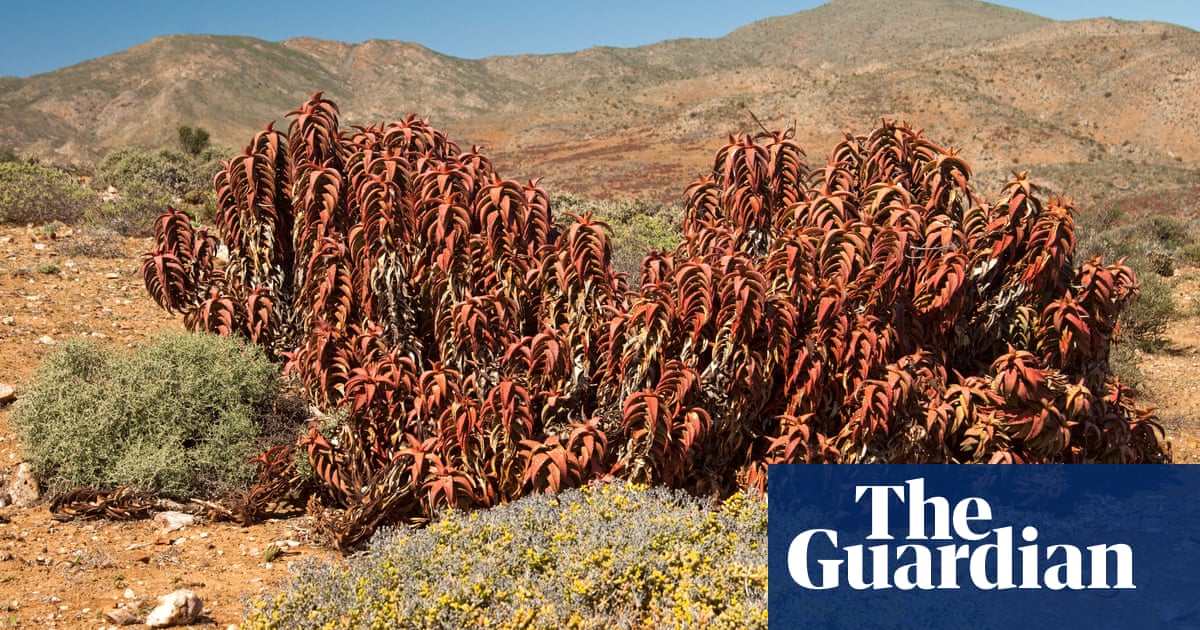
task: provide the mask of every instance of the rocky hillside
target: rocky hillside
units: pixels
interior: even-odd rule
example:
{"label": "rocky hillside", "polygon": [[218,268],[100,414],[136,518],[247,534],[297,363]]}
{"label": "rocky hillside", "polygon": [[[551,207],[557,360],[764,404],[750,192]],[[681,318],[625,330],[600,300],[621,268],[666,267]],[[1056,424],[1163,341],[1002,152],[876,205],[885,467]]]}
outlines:
{"label": "rocky hillside", "polygon": [[210,129],[215,143],[237,148],[261,125],[321,89],[341,105],[344,120],[364,125],[417,112],[461,142],[485,145],[506,177],[543,177],[547,186],[600,197],[674,199],[729,133],[756,129],[754,114],[769,127],[796,125],[798,138],[818,164],[845,129],[864,131],[882,116],[912,121],[941,143],[959,146],[986,182],[997,181],[1011,170],[1052,166],[1054,188],[1097,170],[1127,187],[1155,189],[1198,182],[1200,135],[1188,132],[1200,122],[1200,33],[1175,25],[1098,20],[1059,22],[973,0],[835,0],[816,9],[753,23],[718,39],[669,41],[637,48],[594,48],[568,54],[458,59],[410,43],[374,40],[355,45],[305,38],[276,43],[233,36],[167,36],[112,55],[27,79],[0,78],[0,146],[63,163],[91,164],[110,148],[125,144],[168,145],[179,123]]}

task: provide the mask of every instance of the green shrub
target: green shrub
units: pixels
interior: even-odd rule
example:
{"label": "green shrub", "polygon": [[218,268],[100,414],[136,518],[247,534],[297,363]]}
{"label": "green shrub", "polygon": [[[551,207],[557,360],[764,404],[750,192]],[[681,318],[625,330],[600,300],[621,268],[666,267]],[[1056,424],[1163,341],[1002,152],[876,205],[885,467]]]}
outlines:
{"label": "green shrub", "polygon": [[29,391],[19,401],[12,416],[28,460],[51,494],[82,486],[103,488],[126,484],[174,498],[210,497],[248,486],[255,469],[246,461],[260,451],[260,419],[278,392],[277,368],[256,347],[214,335],[173,333],[124,355],[91,341],[70,341],[48,356],[38,370]]}
{"label": "green shrub", "polygon": [[1140,295],[1126,304],[1120,315],[1120,338],[1133,344],[1141,350],[1149,352],[1160,348],[1164,343],[1163,338],[1169,323],[1175,318],[1177,311],[1170,285],[1155,274],[1138,271]]}
{"label": "green shrub", "polygon": [[193,127],[186,125],[179,125],[177,129],[179,143],[184,152],[190,155],[197,156],[201,154],[209,145],[210,133],[206,130],[199,127]]}
{"label": "green shrub", "polygon": [[656,204],[639,200],[611,201],[590,200],[570,193],[554,193],[551,197],[552,206],[557,217],[567,217],[570,212],[581,216],[589,214],[608,224],[612,232],[613,268],[627,275],[632,286],[638,283],[643,259],[650,249],[673,251],[682,239],[680,220],[681,208],[677,205]]}
{"label": "green shrub", "polygon": [[1200,243],[1191,243],[1180,248],[1176,253],[1179,260],[1190,265],[1200,265]]}
{"label": "green shrub", "polygon": [[172,204],[170,196],[152,187],[139,183],[133,183],[124,191],[121,198],[103,204],[99,211],[88,216],[92,222],[101,229],[109,230],[125,236],[152,236],[154,220]]}
{"label": "green shrub", "polygon": [[124,194],[135,189],[146,191],[141,196],[167,196],[173,198],[185,198],[211,189],[213,176],[220,164],[221,153],[212,149],[205,149],[196,154],[164,149],[155,151],[133,146],[125,146],[110,151],[98,166],[93,182],[93,186],[104,187],[111,186]]}
{"label": "green shrub", "polygon": [[0,162],[0,223],[41,225],[55,221],[73,224],[100,205],[96,195],[79,184],[72,175],[55,168],[35,163],[15,161]]}
{"label": "green shrub", "polygon": [[647,627],[760,628],[767,627],[767,513],[765,502],[744,494],[735,495],[717,512],[684,493],[658,488],[647,490],[621,482],[565,491],[557,495],[536,495],[490,510],[450,514],[424,530],[380,532],[368,551],[341,565],[310,564],[303,567],[289,586],[255,606],[244,627],[405,628],[643,628]]}
{"label": "green shrub", "polygon": [[1185,222],[1166,216],[1150,217],[1131,224],[1120,224],[1120,212],[1114,210],[1106,215],[1084,213],[1080,217],[1077,252],[1082,256],[1101,255],[1106,262],[1127,259],[1127,263],[1136,273],[1142,294],[1127,304],[1120,315],[1121,339],[1130,345],[1116,359],[1117,371],[1127,383],[1137,372],[1137,357],[1132,348],[1148,352],[1161,348],[1167,326],[1178,314],[1170,286],[1162,278],[1174,275],[1176,260],[1191,261],[1193,256],[1200,256],[1200,250],[1193,245],[1194,239]]}
{"label": "green shrub", "polygon": [[1134,231],[1143,239],[1149,241],[1150,246],[1158,245],[1162,249],[1173,250],[1191,243],[1194,239],[1187,224],[1179,219],[1167,216],[1152,216],[1138,222],[1134,227]]}

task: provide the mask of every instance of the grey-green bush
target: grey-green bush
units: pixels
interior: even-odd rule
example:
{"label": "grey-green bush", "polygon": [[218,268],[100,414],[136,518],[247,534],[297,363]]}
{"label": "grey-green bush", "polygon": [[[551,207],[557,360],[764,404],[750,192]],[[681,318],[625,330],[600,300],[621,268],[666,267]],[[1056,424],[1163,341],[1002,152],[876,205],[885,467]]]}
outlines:
{"label": "grey-green bush", "polygon": [[100,187],[111,186],[123,192],[135,187],[148,188],[156,195],[165,194],[175,197],[182,197],[194,191],[211,189],[213,176],[219,166],[221,152],[211,149],[206,149],[194,155],[168,149],[152,150],[131,146],[115,148],[108,153],[97,168],[93,184]]}
{"label": "grey-green bush", "polygon": [[755,497],[735,495],[717,510],[683,493],[662,488],[646,489],[619,482],[569,490],[557,495],[534,495],[501,507],[464,514],[454,512],[421,531],[381,531],[366,552],[342,564],[304,564],[289,584],[276,594],[254,604],[245,628],[731,628],[767,628],[767,504]]}
{"label": "grey-green bush", "polygon": [[649,249],[673,250],[681,240],[682,228],[680,223],[681,209],[678,205],[657,204],[638,200],[614,201],[603,201],[587,199],[570,193],[559,193],[552,194],[551,201],[556,216],[565,217],[570,213],[581,215],[591,214],[596,218],[608,224],[612,231],[613,265],[617,271],[627,274],[631,285],[636,286],[640,280],[641,264]]}
{"label": "grey-green bush", "polygon": [[20,161],[0,161],[0,223],[40,225],[56,221],[73,225],[86,214],[99,207],[99,199],[97,195],[79,184],[72,175],[52,167],[40,164]]}
{"label": "grey-green bush", "polygon": [[100,229],[109,230],[125,236],[153,236],[153,221],[171,205],[171,196],[154,188],[136,182],[125,190],[121,198],[103,204],[99,211],[88,216],[93,225]]}
{"label": "grey-green bush", "polygon": [[255,468],[247,461],[262,449],[260,421],[279,392],[278,370],[255,345],[207,334],[171,333],[126,354],[92,341],[70,341],[49,355],[37,371],[28,391],[21,396],[12,415],[27,460],[51,495],[78,487],[107,488],[127,484],[172,498],[215,497],[250,486]]}

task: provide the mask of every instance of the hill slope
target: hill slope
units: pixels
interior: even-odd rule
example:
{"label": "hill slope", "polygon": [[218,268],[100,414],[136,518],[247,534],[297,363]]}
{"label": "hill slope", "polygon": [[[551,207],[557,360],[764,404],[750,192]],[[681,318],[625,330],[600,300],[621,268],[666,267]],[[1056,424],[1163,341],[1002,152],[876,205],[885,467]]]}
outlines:
{"label": "hill slope", "polygon": [[339,103],[349,124],[370,124],[417,112],[464,144],[485,144],[503,174],[521,179],[544,175],[547,186],[603,197],[675,198],[685,183],[707,168],[707,158],[729,133],[757,129],[751,111],[770,128],[796,124],[798,137],[817,164],[846,129],[865,131],[880,117],[901,118],[922,126],[938,142],[966,147],[966,157],[993,179],[1028,165],[1102,162],[1128,172],[1148,163],[1193,171],[1200,136],[1178,130],[1194,128],[1200,115],[1200,33],[1172,25],[1101,20],[1058,22],[973,0],[915,0],[899,6],[886,0],[837,0],[813,10],[761,21],[712,40],[674,40],[632,49],[594,48],[568,54],[458,59],[405,42],[374,40],[355,45],[304,38],[275,43],[234,36],[167,36],[119,53],[27,79],[0,78],[0,145],[60,162],[94,163],[107,149],[124,144],[169,145],[177,124],[199,125],[211,131],[216,144],[239,148],[253,132],[320,89]]}

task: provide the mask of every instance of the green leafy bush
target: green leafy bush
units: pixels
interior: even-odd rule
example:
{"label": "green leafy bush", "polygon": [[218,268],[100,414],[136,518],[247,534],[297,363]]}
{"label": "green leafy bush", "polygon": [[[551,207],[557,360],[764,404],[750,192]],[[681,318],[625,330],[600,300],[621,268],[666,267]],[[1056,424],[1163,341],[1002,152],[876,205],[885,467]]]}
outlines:
{"label": "green leafy bush", "polygon": [[565,217],[574,214],[582,216],[590,214],[596,219],[608,224],[612,231],[613,267],[618,271],[627,275],[632,284],[636,284],[640,275],[642,261],[648,250],[670,251],[675,249],[682,239],[680,206],[649,203],[641,200],[605,201],[588,199],[569,193],[552,193],[551,204],[560,217]]}
{"label": "green leafy bush", "polygon": [[167,149],[153,150],[132,146],[125,146],[110,151],[97,168],[93,186],[102,187],[112,186],[123,194],[138,190],[142,196],[178,198],[193,203],[202,203],[203,199],[211,196],[212,178],[219,168],[223,153],[217,149],[205,148],[196,153],[185,152]]}
{"label": "green leafy bush", "polygon": [[89,217],[96,226],[126,236],[152,236],[154,232],[153,227],[155,219],[171,205],[172,200],[169,195],[143,183],[133,183],[123,193],[122,197],[104,204],[99,211]]}
{"label": "green leafy bush", "polygon": [[1136,298],[1131,300],[1122,312],[1119,320],[1121,328],[1121,339],[1132,343],[1143,351],[1152,351],[1158,349],[1165,343],[1164,338],[1168,325],[1176,318],[1177,310],[1170,285],[1154,273],[1139,273],[1140,293]]}
{"label": "green leafy bush", "polygon": [[19,401],[12,416],[29,462],[52,494],[81,486],[102,488],[126,484],[174,498],[211,497],[250,485],[255,468],[246,461],[261,449],[259,421],[278,392],[277,368],[256,347],[215,335],[173,333],[124,355],[92,341],[70,341],[48,356],[38,370],[30,389]]}
{"label": "green leafy bush", "polygon": [[43,224],[55,221],[72,224],[100,205],[96,195],[79,184],[72,175],[55,168],[36,163],[16,161],[2,161],[0,165],[0,223],[27,224]]}
{"label": "green leafy bush", "polygon": [[302,568],[291,584],[267,600],[255,603],[245,628],[308,627],[337,628],[646,628],[650,627],[759,628],[767,627],[766,503],[745,494],[733,495],[717,512],[682,492],[612,483],[564,491],[556,496],[534,495],[508,505],[465,515],[455,511],[422,531],[385,531],[375,537],[369,550],[345,564],[311,564]]}
{"label": "green leafy bush", "polygon": [[1200,243],[1191,243],[1180,248],[1177,252],[1179,259],[1183,262],[1190,265],[1200,265]]}
{"label": "green leafy bush", "polygon": [[181,125],[177,127],[178,138],[181,147],[187,154],[195,156],[200,155],[209,145],[210,133],[206,130],[199,127],[193,127],[186,125]]}

